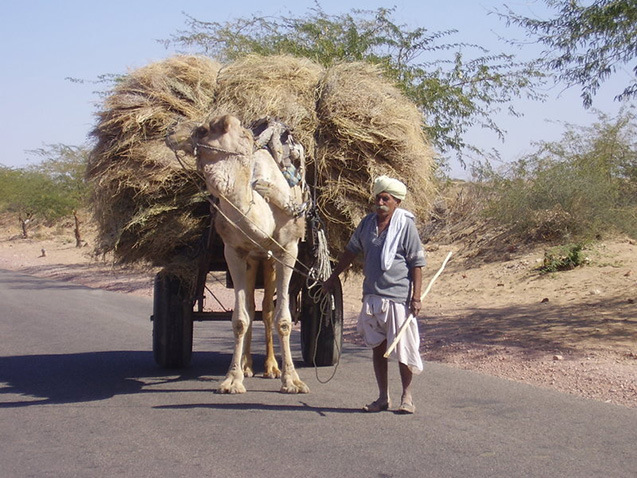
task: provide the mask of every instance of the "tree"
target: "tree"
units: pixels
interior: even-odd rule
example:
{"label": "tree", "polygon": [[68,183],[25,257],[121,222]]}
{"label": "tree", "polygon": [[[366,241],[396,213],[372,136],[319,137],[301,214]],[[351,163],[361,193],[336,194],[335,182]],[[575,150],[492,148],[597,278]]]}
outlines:
{"label": "tree", "polygon": [[89,151],[86,147],[82,147],[60,144],[53,144],[46,147],[35,150],[31,150],[28,152],[42,158],[42,161],[29,169],[40,172],[51,179],[62,192],[69,196],[70,199],[78,205],[82,204],[86,197],[88,191],[85,179],[86,167],[88,160]]}
{"label": "tree", "polygon": [[588,238],[603,234],[614,229],[637,238],[637,126],[635,108],[627,107],[621,110],[614,119],[598,111],[598,121],[587,127],[566,124],[566,131],[559,141],[537,143],[537,150],[511,165],[507,174],[493,176],[496,193],[490,212],[499,221],[509,225],[524,237],[541,237],[545,239],[561,239],[568,237]]}
{"label": "tree", "polygon": [[621,101],[637,97],[637,65],[633,64],[637,51],[637,2],[633,0],[594,0],[590,6],[584,6],[578,0],[544,0],[545,4],[556,13],[554,17],[546,20],[528,17],[517,14],[508,8],[506,13],[498,14],[512,24],[516,24],[526,30],[528,36],[541,43],[546,47],[542,62],[548,70],[556,72],[558,81],[564,81],[568,87],[580,85],[582,101],[585,107],[591,107],[594,97],[602,83],[624,66],[632,67],[632,77],[622,91],[616,95],[615,99]]}
{"label": "tree", "polygon": [[512,114],[519,114],[509,106],[511,99],[524,95],[534,98],[542,97],[535,91],[542,75],[531,65],[516,63],[510,55],[492,54],[475,44],[452,42],[451,37],[458,32],[454,30],[431,32],[423,27],[411,29],[405,25],[396,25],[392,19],[393,9],[353,10],[349,14],[327,15],[318,4],[305,17],[290,16],[277,18],[252,16],[224,23],[206,22],[187,16],[188,31],[180,32],[164,43],[198,48],[202,53],[223,61],[233,61],[249,53],[265,55],[289,54],[308,58],[325,66],[339,62],[365,61],[380,65],[386,73],[422,111],[429,136],[442,153],[455,151],[462,163],[462,152],[466,149],[477,152],[477,148],[465,142],[465,133],[470,127],[477,126],[490,129],[503,139],[505,131],[493,121],[494,113],[506,106]]}
{"label": "tree", "polygon": [[88,190],[84,178],[88,152],[87,148],[58,144],[29,152],[45,159],[42,162],[25,168],[16,169],[0,167],[0,187],[3,192],[0,204],[1,209],[18,214],[25,238],[26,238],[28,225],[37,218],[52,222],[62,217],[73,215],[76,219],[76,244],[81,243],[76,210],[84,204]]}

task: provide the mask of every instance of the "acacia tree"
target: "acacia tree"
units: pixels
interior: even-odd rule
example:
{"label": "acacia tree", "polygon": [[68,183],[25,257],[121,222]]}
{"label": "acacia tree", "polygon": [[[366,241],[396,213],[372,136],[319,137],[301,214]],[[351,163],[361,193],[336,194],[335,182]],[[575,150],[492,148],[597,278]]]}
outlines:
{"label": "acacia tree", "polygon": [[633,0],[596,0],[586,7],[578,0],[544,0],[545,4],[556,13],[549,19],[530,18],[516,13],[509,8],[499,15],[512,24],[516,24],[526,30],[528,36],[546,47],[541,61],[547,70],[556,72],[558,80],[565,82],[568,87],[580,85],[582,101],[585,107],[591,107],[594,97],[602,83],[619,70],[625,67],[632,68],[632,75],[622,91],[617,93],[616,100],[627,100],[637,97],[637,66],[634,61],[637,51],[637,2]]}
{"label": "acacia tree", "polygon": [[88,148],[57,144],[28,152],[44,159],[40,163],[24,168],[14,169],[5,167],[0,170],[0,185],[4,191],[0,207],[4,210],[17,213],[23,230],[23,236],[27,237],[28,227],[35,219],[43,219],[47,221],[53,221],[62,217],[73,215],[76,223],[75,234],[77,246],[81,245],[80,222],[76,211],[84,204],[87,194],[87,187],[84,177],[88,153]]}
{"label": "acacia tree", "polygon": [[537,99],[542,97],[536,91],[541,75],[532,64],[518,64],[511,55],[492,54],[478,45],[452,41],[455,30],[432,32],[423,27],[413,28],[395,23],[392,19],[394,9],[354,10],[347,14],[327,15],[318,4],[306,16],[272,17],[251,16],[223,23],[200,21],[187,15],[189,29],[172,36],[165,44],[192,48],[221,61],[232,61],[250,53],[265,55],[288,54],[308,58],[327,67],[337,62],[366,61],[381,66],[386,73],[422,111],[427,131],[437,149],[443,153],[455,151],[458,159],[463,163],[463,151],[480,152],[478,148],[465,142],[465,131],[474,126],[490,129],[503,139],[505,131],[493,120],[494,114],[506,106],[511,114],[519,114],[509,106],[512,99],[523,95]]}
{"label": "acacia tree", "polygon": [[597,110],[598,121],[587,127],[565,124],[566,130],[560,141],[536,143],[536,151],[511,164],[505,174],[492,176],[496,194],[489,212],[499,221],[510,226],[524,237],[531,237],[539,231],[545,236],[555,239],[564,239],[569,234],[575,237],[592,237],[603,234],[613,228],[637,238],[637,127],[635,107],[623,107],[616,117],[611,117]]}

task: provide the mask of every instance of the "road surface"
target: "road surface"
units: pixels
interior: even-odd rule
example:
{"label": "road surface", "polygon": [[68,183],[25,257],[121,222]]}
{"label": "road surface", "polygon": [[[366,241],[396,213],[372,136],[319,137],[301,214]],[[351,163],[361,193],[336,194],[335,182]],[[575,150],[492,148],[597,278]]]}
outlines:
{"label": "road surface", "polygon": [[[361,406],[376,397],[369,350],[347,345],[333,379],[328,380],[334,369],[298,366],[299,373],[312,390],[307,396],[278,394],[279,380],[246,378],[247,394],[229,396],[214,393],[230,362],[232,341],[230,322],[196,324],[193,366],[183,371],[163,370],[154,365],[151,349],[151,300],[0,270],[0,474],[3,478],[26,477],[260,477],[631,477],[637,476],[637,410],[579,398],[432,363],[414,381],[417,412],[412,416],[361,413]],[[391,390],[398,401],[400,388],[396,363],[390,363]],[[296,360],[301,361],[296,329],[292,348]],[[262,348],[256,344],[255,368],[263,358]],[[260,323],[254,335],[260,340]]]}

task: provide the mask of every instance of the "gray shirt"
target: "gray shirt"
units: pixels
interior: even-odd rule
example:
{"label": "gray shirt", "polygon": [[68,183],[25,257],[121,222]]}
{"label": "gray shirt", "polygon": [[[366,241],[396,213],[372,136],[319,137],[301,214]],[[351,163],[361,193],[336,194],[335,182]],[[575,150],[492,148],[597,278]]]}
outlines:
{"label": "gray shirt", "polygon": [[364,260],[363,273],[364,271],[363,295],[373,294],[405,304],[409,299],[411,282],[410,268],[426,266],[425,256],[415,223],[412,219],[407,219],[402,231],[395,257],[389,270],[383,271],[381,267],[381,255],[388,229],[387,228],[378,236],[376,213],[371,213],[361,220],[345,249],[355,254],[363,253]]}

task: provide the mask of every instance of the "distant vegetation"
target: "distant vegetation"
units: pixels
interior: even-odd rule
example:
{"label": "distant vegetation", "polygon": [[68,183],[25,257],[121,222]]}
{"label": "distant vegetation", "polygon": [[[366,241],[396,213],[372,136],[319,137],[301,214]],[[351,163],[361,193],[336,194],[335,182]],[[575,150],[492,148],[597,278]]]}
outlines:
{"label": "distant vegetation", "polygon": [[[29,228],[33,225],[39,223],[53,224],[63,218],[74,216],[77,210],[87,206],[88,187],[84,179],[88,153],[86,148],[57,144],[30,153],[42,158],[41,162],[25,168],[11,168],[0,166],[0,213],[14,213],[22,226],[23,236],[27,237]],[[76,216],[76,230],[78,225]],[[76,235],[80,234],[78,229]]]}
{"label": "distant vegetation", "polygon": [[[470,209],[471,220],[476,222],[488,219],[493,226],[506,230],[508,235],[520,241],[581,246],[587,242],[614,233],[622,233],[637,239],[637,128],[635,108],[625,108],[613,119],[600,113],[598,122],[589,127],[568,126],[561,141],[538,143],[536,151],[512,164],[504,172],[486,171],[474,185],[485,200],[482,210]],[[53,223],[62,218],[69,218],[78,210],[88,207],[88,186],[83,179],[89,151],[84,148],[61,145],[55,145],[35,152],[44,159],[39,164],[19,169],[0,167],[0,213],[15,213],[16,219],[22,221],[25,232],[29,224],[40,222]]]}
{"label": "distant vegetation", "polygon": [[[546,48],[541,60],[518,64],[512,56],[491,53],[478,46],[451,41],[456,30],[437,32],[395,24],[393,17],[394,9],[353,10],[348,14],[329,16],[317,5],[307,15],[276,18],[256,15],[223,23],[205,22],[189,17],[189,31],[181,32],[166,43],[184,47],[194,47],[218,60],[232,60],[250,53],[305,56],[326,65],[346,61],[366,61],[380,66],[388,77],[392,77],[428,120],[427,132],[440,153],[459,152],[465,149],[480,152],[465,142],[467,128],[478,126],[503,134],[492,115],[518,97],[542,98],[538,90],[547,74],[569,86],[581,85],[584,106],[590,106],[600,84],[614,73],[634,64],[637,9],[633,0],[600,0],[587,7],[571,0],[543,0],[554,14],[548,19],[527,18],[507,9],[498,16],[520,27]],[[569,125],[561,141],[539,143],[535,152],[510,165],[506,171],[490,171],[487,162],[479,181],[471,185],[480,195],[472,206],[470,196],[462,202],[463,211],[456,211],[447,218],[484,222],[522,240],[576,245],[614,231],[637,237],[637,137],[634,107],[627,106],[615,119],[599,113],[599,121],[589,128]],[[26,236],[28,225],[38,221],[51,222],[75,214],[77,237],[78,220],[75,211],[87,205],[88,187],[83,178],[89,151],[82,147],[55,145],[33,152],[44,159],[40,164],[22,169],[0,167],[0,212],[16,213]],[[628,75],[628,82],[616,98],[628,101],[636,97],[637,88],[634,75]]]}
{"label": "distant vegetation", "polygon": [[616,118],[610,118],[600,113],[598,122],[589,127],[567,126],[567,131],[560,141],[539,143],[535,152],[510,165],[505,173],[486,172],[484,184],[489,191],[490,198],[485,213],[499,224],[506,227],[516,235],[527,240],[557,242],[568,240],[584,240],[597,238],[609,232],[619,232],[637,238],[637,128],[634,108],[622,110]]}

